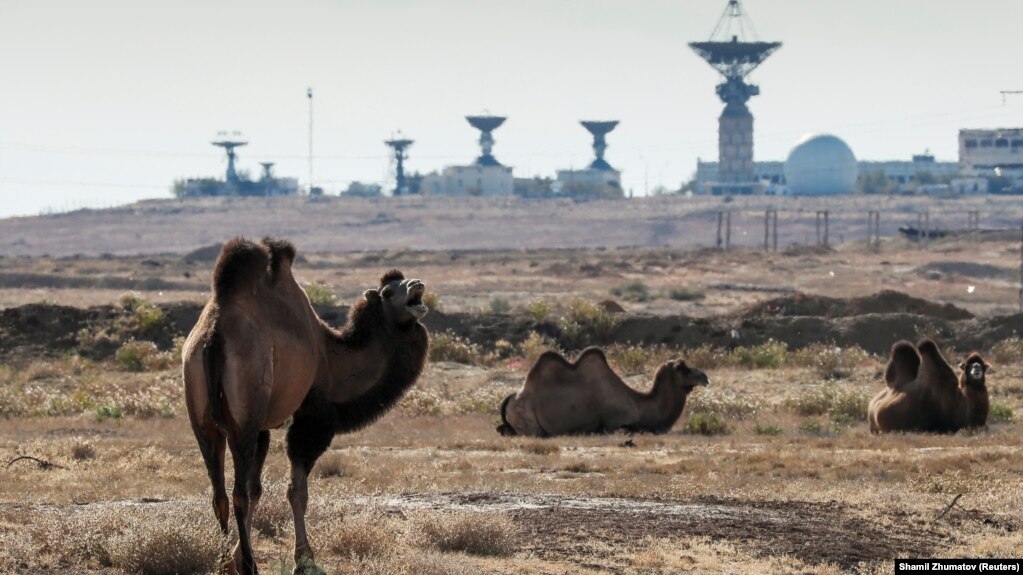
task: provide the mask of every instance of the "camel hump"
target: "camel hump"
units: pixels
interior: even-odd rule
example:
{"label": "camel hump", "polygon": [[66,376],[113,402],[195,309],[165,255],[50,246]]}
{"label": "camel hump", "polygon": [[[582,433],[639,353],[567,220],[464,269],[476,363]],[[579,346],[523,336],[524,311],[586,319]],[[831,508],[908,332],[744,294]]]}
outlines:
{"label": "camel hump", "polygon": [[920,367],[918,371],[918,379],[924,380],[928,385],[947,386],[954,387],[959,383],[955,373],[942,354],[936,343],[932,339],[926,338],[917,343],[917,350],[920,356]]}
{"label": "camel hump", "polygon": [[525,387],[531,387],[535,385],[561,381],[568,372],[572,369],[573,365],[564,357],[560,353],[553,351],[545,351],[534,362],[526,376],[525,383]]}
{"label": "camel hump", "polygon": [[237,288],[250,285],[266,278],[272,285],[282,272],[289,269],[296,255],[295,247],[289,241],[267,237],[258,243],[239,236],[225,243],[216,263],[213,276],[213,291],[219,302],[229,298]]}
{"label": "camel hump", "polygon": [[598,361],[605,365],[609,365],[605,353],[599,347],[588,347],[581,352],[575,361],[576,366],[595,361]]}
{"label": "camel hump", "polygon": [[239,287],[250,285],[264,276],[270,263],[270,258],[266,249],[261,245],[242,237],[236,237],[225,244],[219,256],[214,269],[213,278],[213,289],[215,298],[222,301],[227,298]]}
{"label": "camel hump", "polygon": [[266,249],[269,254],[270,261],[269,268],[271,282],[275,282],[278,277],[283,266],[290,268],[296,256],[296,250],[293,244],[286,240],[267,236],[263,238],[261,243]]}
{"label": "camel hump", "polygon": [[914,381],[917,377],[921,361],[916,348],[909,341],[899,341],[892,346],[890,357],[885,373],[885,381],[888,387],[898,390],[907,383]]}

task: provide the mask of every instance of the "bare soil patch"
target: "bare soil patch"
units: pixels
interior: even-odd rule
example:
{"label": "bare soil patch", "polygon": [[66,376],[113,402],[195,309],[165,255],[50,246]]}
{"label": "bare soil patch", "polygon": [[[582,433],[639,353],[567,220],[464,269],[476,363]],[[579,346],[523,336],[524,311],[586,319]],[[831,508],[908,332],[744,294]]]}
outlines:
{"label": "bare soil patch", "polygon": [[[639,546],[647,538],[688,538],[696,535],[733,541],[750,547],[754,554],[794,556],[810,564],[831,563],[847,568],[862,562],[880,561],[898,556],[928,556],[947,536],[923,524],[900,517],[891,517],[887,525],[862,519],[850,514],[847,506],[838,502],[762,501],[703,496],[683,501],[511,493],[476,492],[471,493],[407,494],[379,501],[393,510],[423,508],[451,511],[507,512],[527,534],[525,550],[549,560],[585,561],[581,555],[597,554],[602,563],[588,565],[597,568],[615,567],[606,563],[615,554],[591,548],[593,542],[619,549]],[[625,572],[630,565],[622,564],[612,571]]]}

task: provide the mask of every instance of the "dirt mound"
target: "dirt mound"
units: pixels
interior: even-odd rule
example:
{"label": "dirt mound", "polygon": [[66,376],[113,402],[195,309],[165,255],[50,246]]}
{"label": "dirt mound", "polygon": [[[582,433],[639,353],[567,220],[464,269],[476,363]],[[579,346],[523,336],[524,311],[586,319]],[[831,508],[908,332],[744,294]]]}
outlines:
{"label": "dirt mound", "polygon": [[694,534],[741,543],[769,556],[792,555],[812,564],[827,562],[849,569],[859,562],[888,560],[901,556],[926,556],[944,539],[941,535],[900,516],[891,516],[889,524],[881,525],[857,517],[838,502],[765,501],[701,497],[683,501],[674,501],[539,494],[482,492],[477,493],[410,494],[373,501],[395,509],[428,508],[445,511],[507,512],[525,531],[524,549],[546,559],[572,561],[601,550],[590,548],[595,540],[603,546],[622,547],[634,546],[651,537],[671,539],[690,537]]}
{"label": "dirt mound", "polygon": [[[693,348],[703,345],[725,348],[759,345],[773,339],[795,349],[819,343],[858,347],[879,355],[887,354],[892,343],[900,339],[915,340],[925,336],[937,337],[945,346],[962,351],[983,350],[1023,332],[1023,314],[987,318],[949,319],[936,313],[867,313],[868,309],[890,309],[883,307],[908,296],[882,294],[848,306],[854,312],[842,317],[828,317],[826,305],[815,315],[756,314],[710,318],[618,314],[613,329],[596,332],[584,338],[583,345],[634,344]],[[0,361],[16,361],[41,355],[57,356],[73,349],[97,360],[109,356],[127,339],[153,340],[162,350],[171,348],[176,337],[186,336],[197,320],[202,307],[191,303],[161,306],[162,316],[149,327],[138,326],[126,311],[109,305],[85,309],[41,304],[34,304],[0,310]],[[451,313],[432,312],[423,321],[432,333],[450,332],[490,350],[501,340],[517,345],[535,332],[553,339],[566,349],[576,349],[580,344],[578,336],[563,334],[557,323],[536,323],[528,317],[503,314]],[[338,327],[346,322],[348,307],[317,307],[317,312],[328,324]],[[950,306],[952,318],[970,315]],[[792,300],[780,297],[773,302]],[[943,306],[928,303],[941,311]]]}
{"label": "dirt mound", "polygon": [[924,277],[958,276],[983,279],[997,279],[1014,280],[1019,277],[1019,270],[974,262],[956,261],[952,262],[935,262],[917,267],[915,271]]}
{"label": "dirt mound", "polygon": [[970,319],[974,317],[970,312],[950,304],[943,304],[913,297],[901,292],[890,290],[886,290],[872,295],[848,299],[842,299],[806,294],[801,292],[756,303],[739,314],[743,318],[787,317],[802,316],[833,318],[849,317],[870,314],[909,314],[940,318],[947,320],[959,320]]}
{"label": "dirt mound", "polygon": [[184,255],[182,259],[187,262],[214,262],[221,252],[223,245],[222,243],[216,243],[214,244],[198,248]]}

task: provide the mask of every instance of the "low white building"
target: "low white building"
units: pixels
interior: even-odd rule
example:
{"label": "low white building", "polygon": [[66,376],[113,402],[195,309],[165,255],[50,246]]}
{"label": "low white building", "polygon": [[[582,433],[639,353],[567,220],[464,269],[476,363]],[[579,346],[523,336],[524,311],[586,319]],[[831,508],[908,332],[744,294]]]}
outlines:
{"label": "low white building", "polygon": [[423,194],[430,195],[459,196],[509,196],[513,194],[514,188],[514,179],[512,173],[512,168],[500,165],[483,165],[475,164],[466,166],[447,166],[440,173],[433,172],[423,176],[420,189]]}
{"label": "low white building", "polygon": [[858,167],[860,176],[866,173],[880,171],[884,173],[888,179],[901,185],[915,181],[919,174],[928,174],[939,177],[954,176],[959,173],[959,166],[958,162],[936,161],[933,155],[925,153],[913,156],[911,161],[898,160],[880,161],[858,161]]}
{"label": "low white building", "polygon": [[558,170],[556,179],[560,187],[571,187],[575,185],[599,187],[604,187],[621,188],[621,172],[614,169],[607,169],[587,168],[579,170]]}

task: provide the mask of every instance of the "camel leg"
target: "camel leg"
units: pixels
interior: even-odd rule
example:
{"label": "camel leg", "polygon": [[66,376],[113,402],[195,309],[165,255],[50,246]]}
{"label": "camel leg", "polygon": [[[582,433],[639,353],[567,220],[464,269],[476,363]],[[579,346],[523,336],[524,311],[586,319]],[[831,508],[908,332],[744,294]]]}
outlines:
{"label": "camel leg", "polygon": [[263,492],[261,477],[270,442],[270,431],[260,431],[257,440],[257,448],[252,473],[250,477],[249,490],[250,499],[247,529],[251,532],[251,525],[252,519],[256,512]]}
{"label": "camel leg", "polygon": [[308,476],[316,461],[329,446],[334,434],[330,418],[333,414],[315,409],[313,405],[314,401],[308,401],[296,414],[286,436],[288,457],[291,465],[291,476],[288,491],[288,497],[293,513],[295,528],[295,544],[294,553],[295,566],[294,574],[323,573],[316,567],[312,549],[309,543],[305,525],[305,517],[308,501]]}
{"label": "camel leg", "polygon": [[258,451],[259,430],[250,428],[235,435],[233,441],[228,437],[233,457],[235,475],[232,495],[235,517],[238,529],[238,543],[235,549],[235,562],[240,575],[256,575],[258,571],[252,552],[250,533],[251,520],[250,509],[251,496],[250,488]]}
{"label": "camel leg", "polygon": [[222,533],[226,536],[229,531],[228,523],[230,512],[230,505],[225,486],[224,471],[226,439],[222,433],[211,424],[202,426],[194,425],[193,429],[210,479],[213,493],[212,502],[213,509]]}

